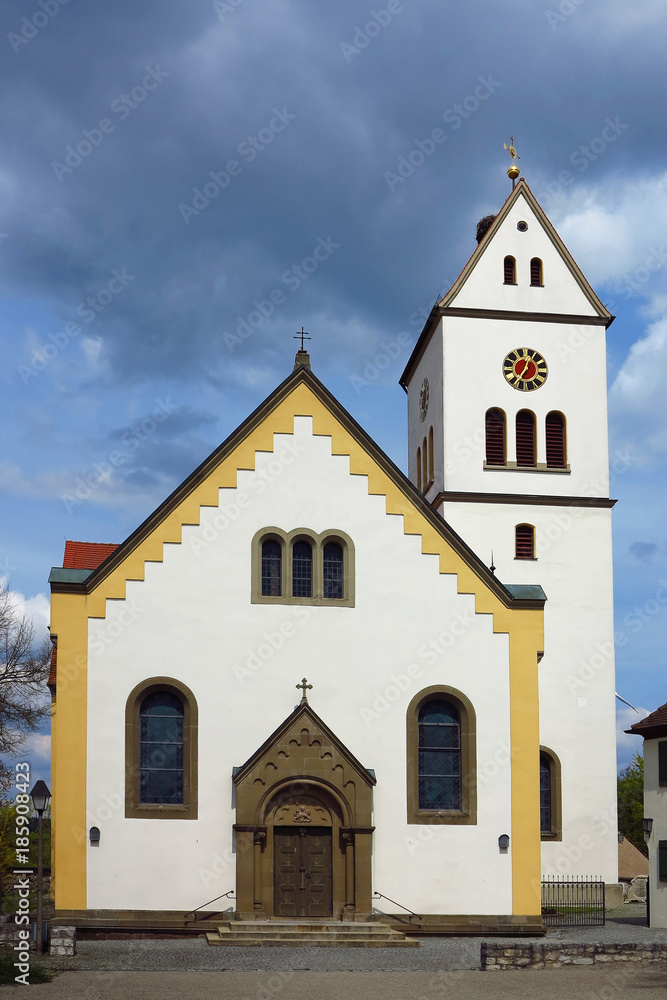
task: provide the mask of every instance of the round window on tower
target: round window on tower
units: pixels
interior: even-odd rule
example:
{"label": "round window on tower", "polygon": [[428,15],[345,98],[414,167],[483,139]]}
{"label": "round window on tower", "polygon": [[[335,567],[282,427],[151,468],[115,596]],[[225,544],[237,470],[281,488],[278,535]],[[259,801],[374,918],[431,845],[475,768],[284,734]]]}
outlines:
{"label": "round window on tower", "polygon": [[528,229],[528,223],[522,220],[517,223],[517,229],[521,232],[526,232]]}

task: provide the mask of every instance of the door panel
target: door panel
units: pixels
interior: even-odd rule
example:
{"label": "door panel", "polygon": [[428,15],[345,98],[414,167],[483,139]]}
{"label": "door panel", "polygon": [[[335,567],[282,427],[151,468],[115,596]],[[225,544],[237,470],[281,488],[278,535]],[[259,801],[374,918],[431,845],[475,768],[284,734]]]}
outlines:
{"label": "door panel", "polygon": [[275,916],[314,917],[330,916],[332,912],[331,863],[331,830],[326,828],[294,828],[283,827],[274,829],[274,912]]}

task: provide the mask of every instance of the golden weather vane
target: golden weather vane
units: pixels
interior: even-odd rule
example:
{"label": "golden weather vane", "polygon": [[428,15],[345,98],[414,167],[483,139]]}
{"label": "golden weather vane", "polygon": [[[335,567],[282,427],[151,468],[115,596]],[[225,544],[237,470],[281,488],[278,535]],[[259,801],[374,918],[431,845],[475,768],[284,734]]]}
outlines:
{"label": "golden weather vane", "polygon": [[512,159],[512,164],[507,171],[508,176],[512,181],[512,190],[515,186],[516,180],[520,175],[520,170],[515,161],[520,158],[516,151],[514,144],[514,139],[511,135],[509,147],[505,142],[504,147],[509,153]]}

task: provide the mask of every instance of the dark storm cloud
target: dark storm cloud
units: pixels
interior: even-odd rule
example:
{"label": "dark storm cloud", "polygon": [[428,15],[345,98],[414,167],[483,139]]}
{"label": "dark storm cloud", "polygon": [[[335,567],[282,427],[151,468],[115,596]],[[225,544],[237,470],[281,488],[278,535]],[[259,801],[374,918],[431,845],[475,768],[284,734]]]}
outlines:
{"label": "dark storm cloud", "polygon": [[[654,156],[650,99],[629,104],[622,34],[614,27],[618,9],[589,5],[554,27],[546,15],[547,5],[478,3],[475,12],[424,1],[365,8],[349,0],[320,10],[304,2],[240,2],[226,7],[207,2],[81,3],[70,0],[24,44],[10,41],[34,10],[23,2],[6,4],[1,18],[5,48],[0,77],[11,97],[0,110],[6,137],[0,174],[0,229],[8,234],[3,281],[5,293],[47,300],[64,322],[95,314],[95,336],[102,336],[107,383],[140,381],[148,374],[226,382],[233,370],[223,335],[235,336],[241,321],[251,325],[254,336],[234,354],[272,350],[316,314],[392,332],[404,328],[409,312],[445,289],[472,250],[475,217],[498,207],[508,192],[501,143],[514,129],[526,174],[536,187],[572,167],[571,156],[602,129],[606,115],[620,115],[631,127],[633,151],[649,167]],[[658,33],[644,32],[647,93],[664,72],[662,60],[649,66]],[[588,169],[623,169],[632,145],[622,137],[603,162]],[[339,347],[320,322],[320,360],[334,359]],[[336,251],[308,272],[318,240],[336,242]],[[115,270],[133,277],[118,294],[107,294]],[[596,46],[587,44],[597,18]],[[276,289],[285,299],[267,307]],[[259,308],[262,323],[249,323]]]}

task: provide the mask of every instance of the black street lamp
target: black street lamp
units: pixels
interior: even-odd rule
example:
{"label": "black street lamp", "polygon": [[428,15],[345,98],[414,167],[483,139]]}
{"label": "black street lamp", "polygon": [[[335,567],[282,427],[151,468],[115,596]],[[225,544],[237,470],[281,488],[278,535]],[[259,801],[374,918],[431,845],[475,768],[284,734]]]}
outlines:
{"label": "black street lamp", "polygon": [[40,779],[35,784],[30,792],[34,807],[38,814],[39,819],[38,834],[38,861],[37,884],[37,936],[36,947],[39,954],[43,953],[42,930],[42,888],[43,866],[43,835],[42,818],[51,796],[50,790],[44,781]]}

